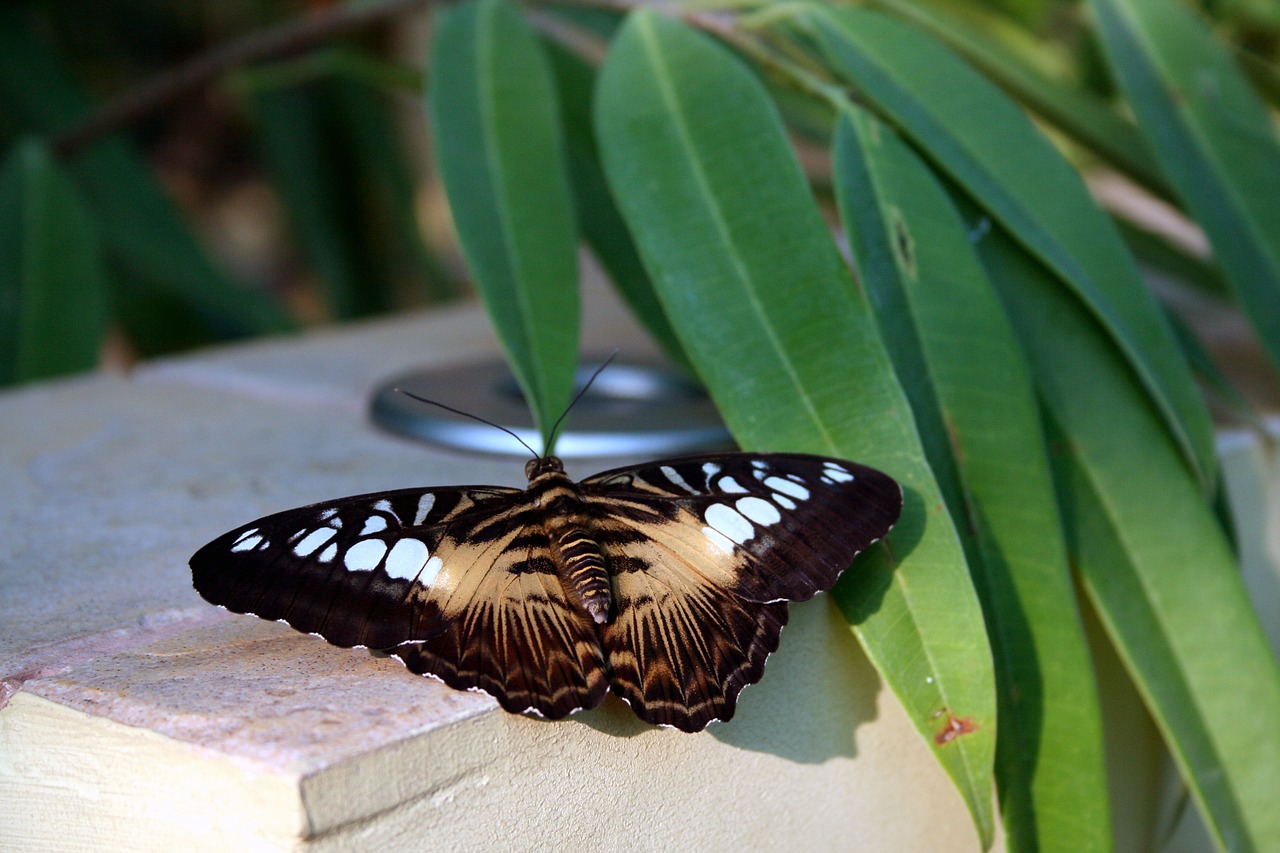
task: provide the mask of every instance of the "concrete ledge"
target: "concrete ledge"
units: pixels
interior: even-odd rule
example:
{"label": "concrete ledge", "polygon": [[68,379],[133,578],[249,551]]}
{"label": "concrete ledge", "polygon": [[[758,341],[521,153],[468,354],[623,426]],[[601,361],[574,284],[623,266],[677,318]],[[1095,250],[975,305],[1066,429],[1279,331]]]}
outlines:
{"label": "concrete ledge", "polygon": [[[195,549],[226,529],[268,512],[336,496],[403,486],[467,482],[523,485],[520,461],[447,454],[378,433],[364,422],[365,395],[376,380],[411,367],[497,352],[479,308],[468,307],[205,353],[148,366],[131,377],[95,376],[19,389],[0,396],[0,419],[7,425],[0,474],[6,484],[0,519],[0,677],[0,847],[7,849],[475,849],[761,849],[974,850],[977,842],[964,806],[826,598],[797,606],[764,680],[744,693],[736,720],[693,736],[644,726],[617,700],[558,724],[504,714],[489,697],[452,691],[363,652],[338,649],[277,624],[227,614],[202,602],[192,589],[186,562]],[[589,306],[587,347],[605,349],[638,337],[620,308]],[[627,460],[570,465],[575,477]]]}

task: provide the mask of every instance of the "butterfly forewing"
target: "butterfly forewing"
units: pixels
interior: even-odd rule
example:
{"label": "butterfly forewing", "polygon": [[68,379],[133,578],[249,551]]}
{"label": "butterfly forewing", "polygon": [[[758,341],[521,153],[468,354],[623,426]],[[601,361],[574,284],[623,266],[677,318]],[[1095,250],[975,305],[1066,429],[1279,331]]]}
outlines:
{"label": "butterfly forewing", "polygon": [[729,453],[685,458],[601,473],[583,481],[584,492],[616,518],[627,519],[649,531],[661,530],[671,549],[681,553],[711,579],[728,587],[737,596],[757,601],[803,601],[832,586],[854,557],[885,535],[899,517],[902,504],[901,489],[893,479],[874,469],[848,462],[802,454],[763,454]]}
{"label": "butterfly forewing", "polygon": [[460,518],[490,519],[520,501],[523,491],[491,487],[402,490],[351,497],[271,515],[223,535],[199,550],[190,561],[195,589],[209,601],[233,611],[285,622],[298,630],[319,635],[335,645],[384,649],[443,630],[433,599],[409,592],[435,581],[443,562],[438,553],[447,541],[447,524]]}
{"label": "butterfly forewing", "polygon": [[[682,458],[604,472],[574,485],[553,458],[532,462],[530,490],[478,487],[412,489],[354,497],[273,515],[228,533],[201,549],[191,560],[195,587],[206,599],[231,610],[279,620],[343,646],[359,645],[390,651],[415,672],[436,676],[454,688],[488,691],[509,711],[535,711],[552,719],[599,704],[610,688],[629,702],[642,719],[692,732],[733,715],[742,688],[758,680],[787,620],[787,600],[802,600],[831,587],[856,554],[887,533],[901,510],[901,492],[895,481],[871,468],[802,454],[728,454]],[[598,547],[597,572],[607,572],[611,606],[603,625],[588,613],[566,560],[590,560]]]}

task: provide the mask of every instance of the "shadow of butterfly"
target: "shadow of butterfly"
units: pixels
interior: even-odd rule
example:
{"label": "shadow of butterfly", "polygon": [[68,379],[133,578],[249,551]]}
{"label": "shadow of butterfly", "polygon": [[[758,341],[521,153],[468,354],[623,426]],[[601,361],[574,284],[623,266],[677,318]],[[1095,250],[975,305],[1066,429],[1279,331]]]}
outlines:
{"label": "shadow of butterfly", "polygon": [[903,496],[897,482],[879,471],[842,460],[799,454],[715,453],[610,470],[574,483],[555,456],[534,458],[527,464],[528,489],[479,486],[406,489],[345,498],[271,515],[231,531],[200,549],[190,561],[195,589],[207,600],[230,610],[284,622],[336,645],[387,651],[415,672],[436,677],[453,688],[488,692],[509,712],[533,712],[552,719],[599,705],[611,689],[647,722],[696,733],[714,720],[730,720],[742,688],[759,680],[788,617],[787,601],[802,601],[831,588],[856,555],[888,533],[900,514]]}

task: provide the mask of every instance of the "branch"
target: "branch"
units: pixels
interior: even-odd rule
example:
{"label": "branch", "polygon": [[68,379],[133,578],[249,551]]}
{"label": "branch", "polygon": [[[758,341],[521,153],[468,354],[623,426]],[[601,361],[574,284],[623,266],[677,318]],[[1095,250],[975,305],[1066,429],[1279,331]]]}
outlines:
{"label": "branch", "polygon": [[395,17],[407,11],[426,6],[429,0],[385,0],[381,3],[354,7],[342,6],[290,21],[274,28],[258,31],[218,46],[148,80],[110,101],[55,137],[52,142],[53,152],[61,159],[70,159],[89,145],[192,90],[200,88],[227,72],[246,64],[298,51],[338,35]]}

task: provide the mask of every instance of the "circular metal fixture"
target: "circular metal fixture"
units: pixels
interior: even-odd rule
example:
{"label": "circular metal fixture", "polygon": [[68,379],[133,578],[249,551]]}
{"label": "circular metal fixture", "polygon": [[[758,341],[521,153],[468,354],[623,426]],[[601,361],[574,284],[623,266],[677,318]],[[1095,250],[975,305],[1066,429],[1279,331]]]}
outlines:
{"label": "circular metal fixture", "polygon": [[[653,364],[616,359],[597,378],[568,415],[557,440],[556,455],[566,457],[642,455],[665,456],[731,446],[733,441],[709,398],[695,383],[670,369]],[[395,390],[399,388],[507,427],[536,450],[542,443],[517,383],[504,363],[496,360],[414,372],[396,377],[377,387],[371,402],[371,418],[376,425],[393,433],[452,448],[507,455],[527,455],[527,451],[506,433],[466,417],[415,400]],[[595,366],[578,368],[576,390],[582,389]]]}

